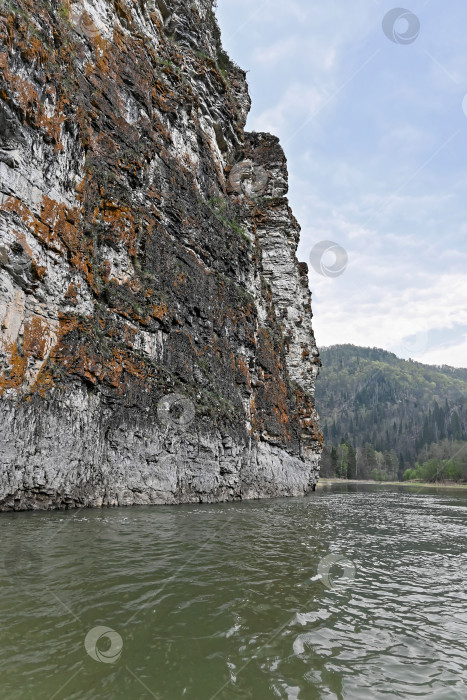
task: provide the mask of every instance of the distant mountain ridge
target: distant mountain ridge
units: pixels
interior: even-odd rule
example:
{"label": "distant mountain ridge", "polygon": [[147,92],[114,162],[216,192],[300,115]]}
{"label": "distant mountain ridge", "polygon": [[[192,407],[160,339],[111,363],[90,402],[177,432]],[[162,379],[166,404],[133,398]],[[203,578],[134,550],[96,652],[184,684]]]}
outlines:
{"label": "distant mountain ridge", "polygon": [[322,462],[322,475],[366,478],[377,475],[381,478],[403,478],[404,472],[432,459],[443,460],[455,459],[461,472],[465,461],[467,479],[467,369],[427,365],[411,360],[402,360],[392,353],[378,348],[365,348],[348,344],[321,348],[321,356],[323,365],[316,388],[316,404],[320,415],[326,444]]}

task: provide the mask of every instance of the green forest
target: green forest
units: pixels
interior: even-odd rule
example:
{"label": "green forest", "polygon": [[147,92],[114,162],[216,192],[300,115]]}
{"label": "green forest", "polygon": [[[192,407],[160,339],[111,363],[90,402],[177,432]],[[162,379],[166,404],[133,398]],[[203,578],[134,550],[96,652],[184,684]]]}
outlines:
{"label": "green forest", "polygon": [[392,353],[376,348],[366,348],[349,345],[339,345],[321,349],[322,367],[316,388],[316,401],[325,439],[325,446],[322,459],[321,476],[349,479],[372,479],[382,481],[418,480],[431,482],[452,481],[467,481],[467,369],[459,369],[446,366],[428,366],[412,360],[401,360]]}

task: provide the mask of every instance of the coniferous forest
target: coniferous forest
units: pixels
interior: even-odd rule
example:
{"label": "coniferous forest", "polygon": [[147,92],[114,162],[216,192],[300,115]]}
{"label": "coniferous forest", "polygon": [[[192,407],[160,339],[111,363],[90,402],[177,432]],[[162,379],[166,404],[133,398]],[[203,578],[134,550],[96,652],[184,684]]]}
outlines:
{"label": "coniferous forest", "polygon": [[467,481],[467,369],[458,369],[446,366],[429,366],[410,360],[401,360],[392,353],[376,348],[366,348],[349,345],[339,345],[321,349],[322,367],[316,390],[316,401],[323,429],[325,444],[322,460],[321,476],[353,479],[441,481]]}

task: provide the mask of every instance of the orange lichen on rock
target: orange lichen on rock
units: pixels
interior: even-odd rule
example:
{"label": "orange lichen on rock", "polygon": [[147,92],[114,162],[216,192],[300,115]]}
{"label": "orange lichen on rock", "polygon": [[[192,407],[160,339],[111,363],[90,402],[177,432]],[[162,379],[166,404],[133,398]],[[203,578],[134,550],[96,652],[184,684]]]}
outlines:
{"label": "orange lichen on rock", "polygon": [[39,316],[32,316],[24,322],[22,335],[1,351],[7,358],[7,369],[0,370],[0,394],[4,394],[5,390],[12,389],[17,393],[29,391],[36,378],[37,370],[30,372],[31,368],[41,367],[37,363],[46,360],[54,339],[54,330],[50,323]]}
{"label": "orange lichen on rock", "polygon": [[291,435],[289,429],[290,419],[288,403],[288,396],[287,385],[279,375],[276,380],[267,384],[265,388],[265,395],[266,401],[272,405],[272,411],[276,418],[282,429],[282,437],[285,443],[291,440]]}
{"label": "orange lichen on rock", "polygon": [[48,348],[48,336],[49,326],[40,316],[34,316],[27,320],[24,326],[24,330],[23,353],[24,357],[32,356],[43,361],[46,357],[46,352]]}
{"label": "orange lichen on rock", "polygon": [[152,316],[157,319],[162,320],[164,316],[164,315],[168,313],[168,309],[166,305],[162,302],[160,302],[160,303],[153,306],[152,309]]}
{"label": "orange lichen on rock", "polygon": [[104,201],[102,205],[100,221],[104,224],[113,235],[116,240],[121,240],[124,244],[130,256],[135,256],[137,252],[136,244],[137,240],[137,236],[135,226],[135,218],[134,213],[128,206],[110,201]]}
{"label": "orange lichen on rock", "polygon": [[72,283],[70,283],[64,297],[70,304],[75,305],[77,304],[77,300],[79,287]]}
{"label": "orange lichen on rock", "polygon": [[236,366],[236,380],[238,384],[243,384],[250,388],[251,388],[251,379],[249,370],[244,358],[238,356]]}
{"label": "orange lichen on rock", "polygon": [[[63,146],[61,142],[61,131],[65,118],[63,107],[69,102],[65,98],[61,99],[54,111],[54,116],[50,117],[47,114],[42,100],[36,88],[31,82],[12,72],[8,64],[8,55],[5,53],[0,53],[0,69],[2,70],[3,78],[8,84],[10,89],[9,93],[2,91],[1,97],[7,102],[14,100],[27,119],[38,128],[44,130],[54,143],[56,150],[62,150]],[[36,48],[42,44],[36,40]],[[31,44],[29,48],[34,48]]]}
{"label": "orange lichen on rock", "polygon": [[92,265],[92,243],[85,239],[80,228],[81,212],[78,207],[71,208],[44,195],[41,210],[41,220],[36,227],[36,234],[40,239],[46,225],[46,236],[43,242],[53,248],[56,242],[61,242],[60,249],[62,253],[64,247],[71,264],[75,269],[79,270],[92,288],[96,290]]}
{"label": "orange lichen on rock", "polygon": [[27,359],[24,355],[20,354],[18,346],[16,342],[12,342],[9,346],[5,348],[5,354],[8,366],[7,369],[0,369],[0,396],[3,396],[6,390],[12,389],[16,391],[19,391],[23,383],[27,366]]}
{"label": "orange lichen on rock", "polygon": [[25,204],[15,197],[8,196],[2,206],[4,211],[17,213],[39,241],[52,251],[68,256],[72,265],[82,273],[92,288],[95,288],[93,272],[90,258],[92,257],[91,243],[83,238],[78,227],[81,214],[79,208],[71,208],[46,196],[43,197],[39,216],[32,212]]}
{"label": "orange lichen on rock", "polygon": [[30,390],[29,400],[32,394],[38,394],[42,398],[46,398],[50,391],[54,386],[54,382],[53,375],[50,369],[45,365],[40,371],[35,381]]}
{"label": "orange lichen on rock", "polygon": [[[96,328],[96,321],[92,318],[79,318],[73,315],[61,315],[60,320],[58,338],[50,357],[56,365],[70,374],[81,376],[93,385],[106,384],[117,390],[118,394],[124,395],[127,387],[126,377],[138,382],[147,381],[151,378],[151,372],[144,359],[133,354],[131,348],[123,348],[114,344],[110,347],[101,347],[97,341],[97,332],[102,333],[106,326],[104,319],[98,319]],[[135,334],[133,329],[126,327],[124,331],[125,339],[131,341]]]}
{"label": "orange lichen on rock", "polygon": [[315,406],[300,388],[295,387],[295,395],[301,427],[309,441],[316,440],[320,445],[324,445],[324,436],[319,426],[319,422]]}
{"label": "orange lichen on rock", "polygon": [[[115,0],[105,4],[68,0],[55,4],[17,0],[0,8],[0,112],[11,147],[1,171],[8,184],[2,201],[7,233],[0,249],[0,264],[5,300],[0,299],[0,391],[21,410],[37,417],[38,428],[57,423],[57,441],[71,419],[81,428],[58,448],[59,461],[83,464],[68,474],[62,463],[46,485],[60,505],[64,494],[79,493],[80,503],[102,503],[114,487],[144,501],[238,498],[307,491],[317,473],[320,432],[312,400],[317,359],[312,332],[308,332],[306,294],[294,294],[298,281],[307,286],[306,270],[298,280],[295,253],[298,231],[284,197],[271,196],[273,180],[286,192],[286,166],[274,137],[244,132],[250,102],[244,73],[222,53],[210,2]],[[166,495],[158,490],[159,451],[169,446],[156,417],[161,395],[184,394],[197,406],[192,428],[186,425],[187,470]],[[248,197],[247,179],[238,193],[228,186],[234,164],[251,161],[251,178],[259,166],[266,170],[271,181],[261,198]],[[209,454],[221,456],[214,475],[196,485],[189,462]],[[123,475],[121,455],[108,429],[121,431],[131,455]],[[97,438],[106,483],[94,472],[96,450],[86,447]],[[290,284],[278,283],[275,274],[290,274]],[[44,440],[38,459],[48,464]],[[301,316],[301,336],[292,324]],[[52,434],[49,454],[58,453]]]}

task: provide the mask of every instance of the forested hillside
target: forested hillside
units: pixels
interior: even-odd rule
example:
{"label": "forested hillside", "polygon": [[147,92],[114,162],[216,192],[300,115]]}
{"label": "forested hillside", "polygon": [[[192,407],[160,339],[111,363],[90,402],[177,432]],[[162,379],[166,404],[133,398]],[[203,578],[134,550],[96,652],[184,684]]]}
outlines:
{"label": "forested hillside", "polygon": [[326,445],[323,455],[321,475],[348,478],[402,479],[407,478],[467,480],[467,369],[458,369],[445,366],[428,366],[411,360],[405,361],[384,350],[345,345],[320,349],[323,365],[316,389],[317,406],[321,418]]}

